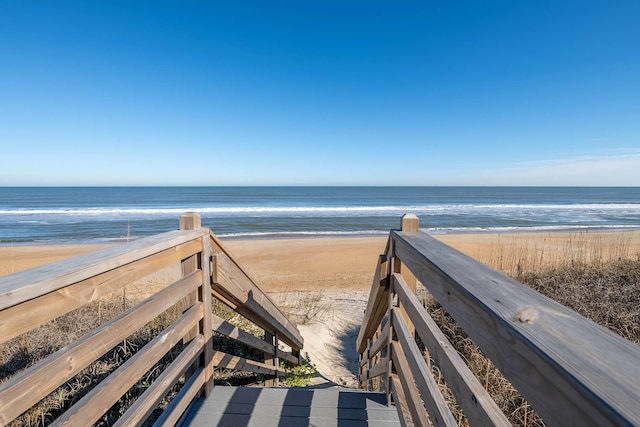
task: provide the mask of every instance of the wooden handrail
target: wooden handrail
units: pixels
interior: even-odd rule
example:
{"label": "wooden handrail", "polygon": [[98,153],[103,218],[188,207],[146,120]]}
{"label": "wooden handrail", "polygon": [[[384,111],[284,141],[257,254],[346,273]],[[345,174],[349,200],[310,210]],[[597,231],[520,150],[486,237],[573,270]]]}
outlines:
{"label": "wooden handrail", "polygon": [[[427,289],[522,395],[548,425],[640,425],[640,347],[626,340],[526,286],[480,263],[422,232],[412,231],[390,231],[388,262],[406,267]],[[447,426],[445,413],[434,411],[433,404],[440,401],[439,391],[427,386],[431,372],[414,364],[408,376],[405,371],[407,367],[398,355],[415,355],[414,341],[405,317],[415,327],[415,331],[442,373],[449,387],[472,425],[509,425],[507,420],[471,373],[420,303],[398,269],[385,277],[376,277],[366,311],[364,323],[357,344],[361,359],[361,380],[363,385],[369,385],[371,358],[391,354],[392,363],[386,374],[387,389],[397,400],[402,398],[394,381],[400,381],[407,401],[398,404],[402,419],[419,415],[424,404],[430,407],[429,414]],[[387,347],[374,344],[374,333],[382,322],[388,323],[391,329]],[[403,382],[413,378],[419,386],[419,398],[413,397],[411,387]],[[388,296],[387,301],[380,298],[384,287]],[[379,315],[380,307],[385,307],[385,312]]]}
{"label": "wooden handrail", "polygon": [[[283,373],[278,363],[281,358],[297,365],[303,340],[298,330],[256,284],[209,229],[201,228],[199,215],[190,213],[181,216],[181,229],[115,246],[0,278],[0,345],[49,321],[123,288],[130,283],[169,266],[182,264],[183,277],[68,345],[0,384],[0,426],[9,423],[43,398],[167,309],[181,302],[183,314],[58,418],[56,425],[89,425],[95,422],[159,360],[180,342],[185,342],[181,352],[165,370],[121,417],[119,426],[143,423],[181,376],[185,376],[185,384],[158,423],[171,423],[176,420],[199,392],[209,393],[212,385],[213,368],[217,367],[255,372],[277,377]],[[270,342],[260,340],[212,314],[211,296],[216,296],[263,329],[274,339]],[[259,349],[269,356],[267,363],[245,359],[213,350],[212,331]],[[290,346],[290,352],[279,348],[279,340]]]}
{"label": "wooden handrail", "polygon": [[269,296],[260,290],[256,283],[227,250],[213,233],[210,233],[211,242],[215,256],[215,271],[213,275],[213,287],[214,293],[218,292],[226,299],[241,310],[241,314],[247,314],[245,316],[270,332],[278,334],[281,340],[294,348],[301,349],[304,340],[295,326],[272,300]]}

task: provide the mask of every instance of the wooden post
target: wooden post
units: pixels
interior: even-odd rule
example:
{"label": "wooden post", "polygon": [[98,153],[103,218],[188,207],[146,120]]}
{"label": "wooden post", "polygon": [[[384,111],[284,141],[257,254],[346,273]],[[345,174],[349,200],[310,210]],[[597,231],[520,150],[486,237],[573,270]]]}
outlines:
{"label": "wooden post", "polygon": [[[371,367],[371,357],[370,352],[372,341],[369,337],[367,340],[366,350],[360,354],[360,374],[359,378],[360,384],[360,388],[366,389],[368,391],[372,390],[371,386],[371,382],[368,378]],[[366,377],[363,381],[362,378],[366,373]],[[362,360],[366,361],[364,365],[362,365]]]}
{"label": "wooden post", "polygon": [[[404,214],[401,219],[401,231],[406,232],[419,232],[419,218],[414,214]],[[400,273],[405,280],[409,288],[414,295],[416,294],[417,282],[416,278],[406,266],[399,262],[395,271]],[[409,328],[410,333],[415,337],[415,328],[411,320],[404,309],[405,308],[401,308],[401,311],[406,322]]]}
{"label": "wooden post", "polygon": [[[194,212],[186,212],[180,216],[179,225],[181,230],[193,230],[201,228],[201,219],[200,215]],[[186,259],[181,261],[181,272],[183,277],[196,270],[197,268],[197,256],[194,255]]]}
{"label": "wooden post", "polygon": [[[194,212],[186,212],[180,216],[180,222],[179,220],[180,230],[194,230],[201,227],[201,218],[199,214]],[[186,276],[199,268],[198,263],[198,255],[193,255],[181,261],[181,271],[182,277]],[[182,304],[184,312],[193,305],[194,305],[198,297],[197,292],[195,292],[183,299]],[[187,343],[193,339],[197,335],[198,331],[197,326],[187,334],[183,339],[183,343]]]}
{"label": "wooden post", "polygon": [[[393,280],[389,280],[388,306],[387,315],[387,321],[389,324],[389,331],[387,339],[387,350],[386,352],[388,360],[387,371],[385,378],[387,383],[386,386],[386,390],[387,406],[391,406],[392,401],[391,396],[392,377],[394,369],[392,358],[392,343],[394,340],[394,332],[395,326],[392,320],[392,310],[394,306],[394,299],[395,293]],[[392,249],[393,254],[395,257],[395,249],[393,246]]]}
{"label": "wooden post", "polygon": [[274,355],[264,352],[265,359],[265,363],[273,365],[276,369],[276,373],[275,378],[268,379],[264,381],[265,386],[272,387],[277,387],[279,384],[279,380],[277,370],[279,366],[279,359],[277,356],[277,347],[278,345],[277,332],[273,333],[265,330],[264,341],[274,346]]}
{"label": "wooden post", "polygon": [[[382,390],[381,378],[379,375],[378,377],[370,379],[371,384],[370,389],[374,391],[378,391],[378,392]],[[381,353],[380,351],[372,357],[374,358],[370,357],[369,372],[372,367],[377,365],[381,359]],[[372,342],[376,342],[381,334],[381,324],[379,324],[372,338]]]}
{"label": "wooden post", "polygon": [[206,235],[202,237],[203,243],[203,247],[202,258],[200,262],[203,273],[203,282],[198,295],[199,300],[203,302],[204,308],[204,315],[199,326],[200,332],[203,336],[205,346],[202,357],[202,361],[205,371],[205,383],[204,388],[205,398],[211,394],[214,385],[213,366],[212,309],[212,298],[211,287],[213,275],[212,270],[217,268],[215,260],[212,255],[212,247],[209,236]]}
{"label": "wooden post", "polygon": [[419,218],[414,214],[404,214],[401,219],[401,230],[405,232],[419,232]]}

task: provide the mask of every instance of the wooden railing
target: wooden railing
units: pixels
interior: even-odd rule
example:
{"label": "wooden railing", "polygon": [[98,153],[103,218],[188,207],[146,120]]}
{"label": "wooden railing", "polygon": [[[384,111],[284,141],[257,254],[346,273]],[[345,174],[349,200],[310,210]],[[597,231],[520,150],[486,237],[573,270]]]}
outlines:
{"label": "wooden railing", "polygon": [[[357,345],[361,363],[360,381],[364,388],[382,388],[393,397],[404,425],[457,425],[432,373],[431,363],[435,363],[471,425],[511,425],[415,296],[417,280],[429,291],[528,402],[548,426],[618,426],[640,425],[640,348],[628,341],[529,288],[474,260],[418,230],[418,217],[406,214],[402,220],[402,231],[391,231],[385,252],[379,260]],[[427,357],[422,352],[416,341],[426,346]]]}
{"label": "wooden railing", "polygon": [[[181,264],[181,278],[78,339],[0,384],[0,426],[9,423],[163,312],[180,303],[182,314],[172,323],[55,420],[56,425],[92,425],[178,343],[183,349],[116,422],[119,426],[137,425],[145,421],[175,383],[185,383],[153,425],[174,425],[197,394],[208,395],[213,385],[213,368],[226,368],[259,373],[276,379],[282,373],[279,358],[297,365],[303,340],[297,329],[238,264],[209,229],[201,228],[199,215],[190,213],[179,218],[181,229],[123,244],[0,278],[0,345],[95,300],[123,289],[130,283],[171,265]],[[212,333],[221,334],[265,353],[264,363],[213,350]],[[212,313],[212,296],[265,330],[264,339],[253,336]],[[288,351],[280,349],[280,342],[286,344]]]}

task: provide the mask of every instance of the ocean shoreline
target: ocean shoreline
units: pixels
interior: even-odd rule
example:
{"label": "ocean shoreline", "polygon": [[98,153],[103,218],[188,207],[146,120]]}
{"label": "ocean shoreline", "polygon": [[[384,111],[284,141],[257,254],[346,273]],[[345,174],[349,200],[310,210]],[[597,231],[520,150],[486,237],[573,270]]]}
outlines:
{"label": "ocean shoreline", "polygon": [[[419,228],[421,231],[434,236],[477,235],[503,235],[526,234],[536,235],[545,234],[553,234],[611,233],[640,231],[640,226],[619,225],[621,226],[564,226],[540,228],[506,228],[484,229],[479,228],[447,230]],[[365,238],[374,238],[387,237],[390,230],[396,230],[400,228],[393,228],[386,232],[379,231],[365,232],[298,232],[253,234],[226,235],[213,233],[223,241],[247,241],[280,240],[334,239]],[[153,235],[133,236],[117,238],[66,240],[0,242],[0,247],[49,246],[82,245],[112,245],[125,243],[142,239]]]}
{"label": "ocean shoreline", "polygon": [[225,239],[272,239],[386,235],[389,229],[397,227],[403,214],[412,212],[420,218],[422,228],[431,234],[486,233],[507,233],[543,230],[577,231],[607,228],[619,229],[640,227],[640,188],[595,188],[425,187],[220,187],[176,188],[152,187],[138,188],[0,188],[0,245],[91,243],[119,243],[131,239],[160,233],[177,228],[179,215],[187,211],[199,212],[204,225]]}

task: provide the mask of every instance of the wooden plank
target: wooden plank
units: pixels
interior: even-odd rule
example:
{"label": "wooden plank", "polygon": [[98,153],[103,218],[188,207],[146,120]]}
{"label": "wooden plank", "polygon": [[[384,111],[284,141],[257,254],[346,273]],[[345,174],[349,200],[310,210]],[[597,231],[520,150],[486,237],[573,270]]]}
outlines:
{"label": "wooden plank", "polygon": [[386,345],[387,345],[389,340],[390,322],[386,322],[385,326],[382,328],[380,336],[376,340],[373,344],[369,351],[370,356],[376,354]]}
{"label": "wooden plank", "polygon": [[141,259],[133,261],[126,265],[107,271],[28,301],[12,306],[0,311],[0,342],[5,342],[30,330],[84,305],[121,289],[132,282],[145,277],[150,274],[178,261],[183,257],[196,252],[201,247],[201,243],[197,241],[190,241]]}
{"label": "wooden plank", "polygon": [[30,300],[111,270],[193,240],[197,240],[207,229],[188,231],[173,231],[110,247],[8,275],[0,277],[0,311],[15,305]]}
{"label": "wooden plank", "polygon": [[[199,254],[194,254],[181,260],[181,276],[184,277],[199,269],[209,268],[209,264],[207,262],[205,267],[198,265],[201,260],[202,252]],[[180,217],[179,224],[180,230],[193,230],[201,228],[201,220],[200,215],[195,212],[185,212]],[[198,299],[198,293],[196,289],[194,292],[184,298],[182,302],[183,310],[186,310],[190,307],[195,304]],[[194,328],[184,337],[183,342],[186,344],[199,333],[198,326],[194,324]],[[204,238],[202,238],[201,247],[204,250],[205,245]],[[207,273],[204,277],[210,277]]]}
{"label": "wooden plank", "polygon": [[588,426],[640,424],[640,370],[640,348],[550,299],[457,251],[423,233],[392,233],[398,255],[495,365],[512,383],[548,425],[577,425]]}
{"label": "wooden plank", "polygon": [[299,356],[295,356],[294,354],[277,349],[277,350],[276,354],[279,359],[283,359],[293,364],[298,365],[300,364],[300,360]]}
{"label": "wooden plank", "polygon": [[303,339],[296,327],[277,307],[270,298],[257,287],[251,278],[244,273],[239,266],[234,263],[232,259],[225,254],[218,254],[217,259],[217,284],[225,290],[228,296],[231,296],[236,303],[250,310],[279,333],[280,339],[292,347],[299,348],[303,348]]}
{"label": "wooden plank", "polygon": [[270,307],[270,311],[274,309],[276,313],[271,313],[278,319],[283,318],[282,324],[292,331],[291,332],[295,339],[288,342],[289,339],[288,334],[284,334],[279,330],[281,336],[280,339],[288,344],[298,351],[303,347],[303,339],[296,327],[284,314],[268,295],[263,292],[249,274],[225,247],[213,232],[210,232],[210,237],[214,250],[222,253],[227,258],[241,271],[243,276],[248,279],[252,285],[251,289],[247,290],[260,293],[262,300],[269,303],[265,304]]}
{"label": "wooden plank", "polygon": [[286,374],[286,370],[276,366],[232,355],[219,351],[213,351],[213,364],[215,367],[255,373],[269,375],[275,375],[278,373]]}
{"label": "wooden plank", "polygon": [[224,295],[246,310],[252,312],[252,317],[256,317],[261,320],[255,322],[267,329],[273,329],[279,332],[282,340],[294,348],[302,348],[303,339],[296,327],[280,310],[267,295],[258,288],[250,277],[245,274],[238,265],[234,264],[232,259],[223,254],[218,254],[217,285],[224,289]]}
{"label": "wooden plank", "polygon": [[190,292],[202,282],[202,273],[198,271],[166,288],[85,335],[71,344],[61,349],[0,385],[0,424],[6,424],[35,404],[61,384],[71,378],[81,370],[152,319],[170,307]]}
{"label": "wooden plank", "polygon": [[[279,362],[277,357],[274,357],[273,352],[264,352],[264,361],[265,365],[270,366],[279,366]],[[268,344],[270,343],[275,349],[277,345],[277,333],[273,333],[269,331],[265,330],[264,335],[264,341]],[[267,378],[264,382],[264,386],[271,387],[278,386],[278,382],[277,371],[274,378]]]}
{"label": "wooden plank", "polygon": [[511,424],[491,397],[470,370],[459,354],[422,306],[415,295],[409,289],[402,276],[394,274],[392,278],[394,289],[398,296],[400,303],[404,308],[413,321],[416,331],[427,348],[431,356],[442,372],[446,382],[465,414],[471,425],[489,425],[509,427]]}
{"label": "wooden plank", "polygon": [[390,358],[386,357],[385,358],[381,358],[369,371],[368,376],[369,379],[377,377],[388,373],[388,365],[389,359]]}
{"label": "wooden plank", "polygon": [[127,410],[118,420],[113,427],[123,427],[142,424],[151,414],[166,395],[170,389],[196,360],[202,352],[204,343],[203,337],[196,337],[177,357],[132,405]]}
{"label": "wooden plank", "polygon": [[358,353],[362,353],[365,349],[367,344],[367,340],[372,337],[374,332],[377,328],[387,309],[386,304],[388,297],[388,265],[386,255],[380,255],[376,266],[367,306],[365,310],[361,328],[357,338],[356,345]]}
{"label": "wooden plank", "polygon": [[396,307],[392,311],[392,322],[394,330],[397,335],[400,348],[393,342],[393,355],[402,354],[406,359],[410,372],[410,378],[413,378],[429,414],[430,420],[434,426],[458,426],[452,414],[433,377],[429,368],[407,326],[404,322],[401,312]]}
{"label": "wooden plank", "polygon": [[[202,319],[205,311],[202,303],[198,302],[193,306],[171,325],[147,344],[134,355],[103,380],[54,421],[56,426],[73,425],[91,425],[96,421],[151,369],[155,363],[159,360],[176,344],[181,341],[183,336],[188,333],[190,329]],[[200,346],[204,347],[205,339],[199,335]]]}
{"label": "wooden plank", "polygon": [[[404,278],[409,288],[414,295],[416,293],[417,281],[416,277],[413,274],[407,267],[403,265],[400,259],[396,257],[396,261],[398,261],[397,270],[395,268],[393,272],[399,272]],[[402,216],[401,223],[401,229],[403,232],[416,233],[419,229],[419,220],[417,216],[413,214],[406,214]],[[411,335],[415,335],[415,328],[408,314],[402,309],[403,315],[409,329]]]}
{"label": "wooden plank", "polygon": [[[248,309],[238,304],[231,299],[219,285],[213,284],[211,290],[212,296],[248,320],[254,323],[261,328],[267,328],[270,326],[264,320]],[[300,365],[300,358],[294,354],[299,354],[300,350],[293,347],[291,353],[284,352],[277,348],[277,354],[279,358],[286,360],[297,365]],[[264,348],[255,346],[256,342],[252,340],[244,344],[260,349]],[[236,339],[241,340],[243,336],[249,338],[245,335],[241,335],[238,333],[239,338]],[[229,324],[232,329],[234,325]],[[224,330],[219,332],[224,334]],[[227,329],[228,325],[223,328]],[[252,338],[254,336],[249,334]],[[263,343],[265,341],[259,340]]]}
{"label": "wooden plank", "polygon": [[269,344],[257,337],[237,327],[215,315],[212,314],[212,330],[216,332],[238,341],[244,344],[275,356],[276,354],[278,358],[284,359],[295,364],[299,364],[299,358],[295,356],[291,353],[282,351],[274,346]]}
{"label": "wooden plank", "polygon": [[369,360],[369,349],[367,349],[361,354],[359,354],[359,365],[361,369],[366,366]]}
{"label": "wooden plank", "polygon": [[381,332],[376,339],[375,343],[367,350],[363,353],[364,357],[360,361],[360,366],[363,367],[371,361],[376,359],[380,351],[384,346],[388,344],[389,334],[389,323],[387,322]]}
{"label": "wooden plank", "polygon": [[200,389],[204,385],[205,379],[205,372],[204,368],[198,368],[187,380],[184,385],[173,399],[168,406],[162,413],[158,419],[154,422],[153,427],[175,426],[182,415],[192,402]]}
{"label": "wooden plank", "polygon": [[272,327],[269,323],[248,308],[236,301],[234,297],[228,295],[229,294],[221,285],[214,283],[211,288],[212,296],[243,317],[250,321],[263,330]]}
{"label": "wooden plank", "polygon": [[394,341],[391,345],[391,358],[401,384],[401,388],[406,396],[405,401],[407,405],[413,422],[421,426],[426,426],[433,425],[437,426],[442,424],[435,422],[431,424],[429,416],[423,404],[423,399],[414,380],[413,375],[406,359],[404,352],[398,343]]}
{"label": "wooden plank", "polygon": [[204,389],[205,397],[209,396],[213,388],[214,384],[213,368],[210,362],[213,356],[212,326],[212,316],[211,273],[212,248],[208,236],[202,236],[202,243],[203,249],[200,262],[203,275],[203,281],[201,285],[198,289],[198,298],[203,304],[205,308],[202,322],[200,324],[198,330],[204,336],[205,344],[202,364],[205,370],[205,384]]}
{"label": "wooden plank", "polygon": [[274,346],[255,336],[235,326],[221,318],[213,314],[211,323],[213,332],[214,331],[221,334],[238,341],[244,344],[270,354],[275,354],[275,346]]}
{"label": "wooden plank", "polygon": [[398,414],[400,423],[402,427],[413,427],[414,425],[409,408],[406,397],[399,378],[397,374],[391,374],[391,392]]}

